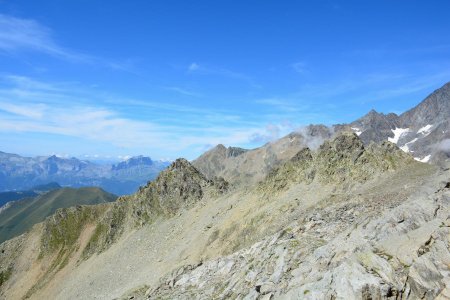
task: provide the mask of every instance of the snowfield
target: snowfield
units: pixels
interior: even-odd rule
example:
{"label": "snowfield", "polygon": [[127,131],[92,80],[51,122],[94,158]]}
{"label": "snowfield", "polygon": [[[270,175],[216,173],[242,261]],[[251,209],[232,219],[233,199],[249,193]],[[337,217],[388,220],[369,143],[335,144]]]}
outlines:
{"label": "snowfield", "polygon": [[408,128],[396,128],[391,130],[394,134],[394,137],[392,138],[388,137],[388,141],[393,143],[397,144],[401,136],[406,133],[410,131],[410,129]]}

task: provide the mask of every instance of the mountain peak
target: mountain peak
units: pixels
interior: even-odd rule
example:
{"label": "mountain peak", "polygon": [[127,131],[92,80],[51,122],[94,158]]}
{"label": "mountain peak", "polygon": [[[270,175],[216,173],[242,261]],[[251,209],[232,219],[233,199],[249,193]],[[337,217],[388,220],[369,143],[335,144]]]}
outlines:
{"label": "mountain peak", "polygon": [[378,115],[382,113],[378,113],[373,107],[367,114],[368,115]]}
{"label": "mountain peak", "polygon": [[183,171],[188,170],[194,172],[198,172],[192,164],[187,160],[183,158],[178,158],[169,166],[167,170],[166,170],[161,173],[172,171]]}
{"label": "mountain peak", "polygon": [[212,155],[218,155],[224,158],[233,157],[239,156],[240,154],[244,153],[249,150],[238,147],[226,147],[222,144],[218,144],[213,148],[206,152],[205,152],[204,156],[205,154]]}
{"label": "mountain peak", "polygon": [[201,200],[205,192],[205,188],[214,185],[208,179],[193,166],[190,162],[183,158],[178,158],[166,169],[159,174],[155,181],[150,182],[144,187],[140,189],[136,197],[142,201],[146,202],[157,210],[169,215],[173,214],[179,210]]}
{"label": "mountain peak", "polygon": [[444,85],[440,88],[436,90],[427,97],[420,103],[415,107],[411,109],[404,113],[400,116],[403,126],[408,127],[412,125],[424,126],[428,124],[438,124],[443,122],[448,121],[449,116],[450,112],[450,82]]}
{"label": "mountain peak", "polygon": [[319,149],[322,150],[327,148],[331,148],[338,152],[342,152],[358,150],[363,150],[364,148],[363,142],[361,140],[355,133],[343,132],[330,141],[326,141]]}
{"label": "mountain peak", "polygon": [[141,155],[139,156],[135,156],[128,159],[117,164],[111,165],[111,169],[115,171],[137,166],[152,166],[154,162],[153,161],[150,157],[146,157]]}

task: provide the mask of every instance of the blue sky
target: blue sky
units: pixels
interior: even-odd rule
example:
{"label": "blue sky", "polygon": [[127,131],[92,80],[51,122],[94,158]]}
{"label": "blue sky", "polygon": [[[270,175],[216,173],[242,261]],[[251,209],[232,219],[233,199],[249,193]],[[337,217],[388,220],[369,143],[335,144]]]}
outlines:
{"label": "blue sky", "polygon": [[57,154],[91,158],[101,158],[143,154],[156,158],[196,157],[212,146],[219,143],[250,148],[259,146],[310,123],[334,124],[353,121],[373,108],[379,111],[400,113],[414,106],[435,89],[450,81],[450,1],[146,1],[19,1],[0,1],[0,151],[29,155]]}

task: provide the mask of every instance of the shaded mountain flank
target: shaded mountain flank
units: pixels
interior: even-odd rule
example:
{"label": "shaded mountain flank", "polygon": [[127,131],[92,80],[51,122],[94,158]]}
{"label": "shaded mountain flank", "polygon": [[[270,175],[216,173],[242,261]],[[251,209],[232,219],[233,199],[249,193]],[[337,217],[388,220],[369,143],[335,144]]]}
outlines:
{"label": "shaded mountain flank", "polygon": [[117,196],[108,193],[99,188],[90,187],[92,188],[81,188],[77,189],[69,188],[62,188],[50,190],[32,198],[28,198],[17,201],[8,202],[0,211],[0,243],[6,240],[19,235],[30,229],[35,224],[43,221],[49,216],[55,213],[57,209],[70,207],[80,205],[91,205],[116,201]]}
{"label": "shaded mountain flank", "polygon": [[61,187],[58,183],[52,182],[47,184],[33,187],[31,189],[22,191],[18,191],[0,192],[0,211],[2,207],[2,206],[11,201],[15,201],[27,198],[35,197],[48,191],[61,188]]}

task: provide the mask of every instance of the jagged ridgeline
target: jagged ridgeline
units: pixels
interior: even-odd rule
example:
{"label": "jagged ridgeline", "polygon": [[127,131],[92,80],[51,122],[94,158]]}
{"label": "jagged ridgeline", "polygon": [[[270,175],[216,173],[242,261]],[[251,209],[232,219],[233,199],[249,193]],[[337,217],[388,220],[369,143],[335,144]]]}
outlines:
{"label": "jagged ridgeline", "polygon": [[[95,229],[82,252],[81,258],[85,259],[96,253],[104,251],[120,237],[122,233],[137,226],[150,224],[159,218],[170,217],[194,205],[205,197],[210,198],[226,192],[229,184],[221,178],[208,179],[185,159],[178,159],[159,175],[156,180],[150,182],[133,195],[121,197],[114,203],[91,206],[81,206],[59,210],[44,222],[41,246],[41,256],[58,253],[53,269],[57,270],[63,267],[69,257],[76,249],[76,245],[80,235],[85,227],[90,224],[94,225]],[[381,172],[387,171],[414,161],[390,142],[385,142],[380,145],[372,144],[366,148],[356,135],[351,133],[343,133],[330,141],[326,141],[317,151],[312,151],[308,148],[302,149],[290,160],[270,173],[260,186],[264,193],[272,193],[284,189],[290,184],[299,182],[310,183],[315,180],[325,183],[360,182],[371,178]]]}
{"label": "jagged ridgeline", "polygon": [[395,144],[385,141],[380,144],[372,143],[366,147],[356,134],[344,132],[333,139],[323,143],[317,151],[311,151],[308,147],[301,150],[289,160],[279,167],[273,170],[260,185],[260,189],[268,193],[276,192],[285,189],[290,185],[296,183],[302,183],[309,184],[316,180],[323,184],[337,184],[338,187],[346,188],[357,183],[361,183],[382,173],[391,170],[413,163],[412,157],[401,151]]}
{"label": "jagged ridgeline", "polygon": [[202,200],[205,195],[209,197],[224,193],[228,187],[227,182],[220,177],[210,181],[185,159],[178,159],[166,169],[160,173],[156,180],[150,182],[133,195],[120,197],[115,203],[93,206],[79,206],[75,208],[60,210],[44,223],[44,232],[42,242],[42,253],[53,253],[60,250],[67,255],[60,255],[62,264],[65,256],[70,254],[74,250],[74,245],[86,224],[96,224],[95,231],[83,251],[82,257],[86,258],[95,253],[106,249],[127,229],[152,223],[158,218],[170,217]]}
{"label": "jagged ridgeline", "polygon": [[[318,260],[314,254],[345,230],[353,230],[355,223],[377,216],[385,209],[399,205],[414,189],[404,187],[406,183],[417,182],[414,187],[420,187],[420,176],[429,176],[434,170],[432,166],[419,163],[390,142],[364,145],[357,135],[345,132],[324,143],[316,151],[305,147],[282,163],[275,165],[274,169],[256,185],[249,184],[235,185],[231,188],[223,178],[214,177],[215,171],[207,176],[185,159],[177,159],[153,181],[149,182],[132,195],[120,197],[116,202],[87,206],[79,206],[60,210],[25,234],[1,244],[0,251],[0,282],[10,289],[4,293],[13,293],[22,276],[31,276],[33,271],[19,263],[25,256],[33,257],[29,249],[39,249],[39,257],[30,259],[40,270],[29,285],[23,288],[26,297],[39,298],[44,293],[54,293],[54,284],[65,285],[58,293],[67,293],[66,287],[88,287],[82,294],[91,293],[90,283],[83,279],[86,275],[92,276],[97,294],[108,290],[113,283],[98,283],[104,279],[117,281],[106,274],[113,270],[136,276],[123,268],[137,262],[143,264],[139,278],[125,283],[128,287],[109,293],[115,297],[127,294],[128,289],[137,287],[141,299],[145,295],[167,295],[166,299],[183,298],[186,294],[171,283],[177,281],[179,285],[188,284],[181,277],[197,278],[186,274],[191,270],[186,264],[196,268],[204,261],[207,268],[204,275],[218,284],[211,285],[202,299],[210,299],[222,295],[234,295],[225,273],[230,260],[237,262],[230,269],[241,292],[261,294],[266,288],[260,282],[261,278],[249,274],[264,274],[281,282],[291,281],[288,269],[299,268],[299,264],[307,258],[311,266]],[[221,154],[239,158],[246,154],[241,151],[220,147]],[[156,272],[155,279],[144,288],[137,286],[146,283],[148,273]],[[285,264],[278,266],[278,257],[284,257],[285,253],[292,258]],[[121,259],[126,251],[135,246],[138,252],[130,251],[130,257]],[[257,243],[265,239],[264,247]],[[150,251],[141,257],[143,249]],[[214,259],[224,257],[216,264]],[[110,267],[120,263],[120,268]],[[95,270],[97,266],[106,270]],[[143,236],[150,236],[145,242]],[[215,274],[208,274],[210,268]],[[149,288],[161,286],[157,290]],[[202,287],[197,292],[205,292]]]}
{"label": "jagged ridgeline", "polygon": [[[219,195],[227,191],[228,185],[222,178],[208,179],[195,168],[186,159],[177,159],[153,181],[143,187],[134,195],[121,197],[115,202],[103,204],[86,206],[79,206],[57,210],[55,214],[48,218],[37,227],[42,226],[39,260],[50,260],[47,271],[28,292],[28,297],[49,282],[58,272],[68,264],[70,257],[79,254],[79,261],[85,260],[96,253],[100,253],[108,248],[126,231],[146,224],[150,224],[159,218],[165,218],[170,217],[202,200],[206,196],[211,197]],[[0,260],[1,282],[6,281],[12,271],[12,261],[16,258],[9,253],[20,253],[24,236],[21,236],[5,243],[3,252],[10,255]],[[86,232],[86,228],[94,228],[88,234],[87,243],[80,243],[81,238]]]}

